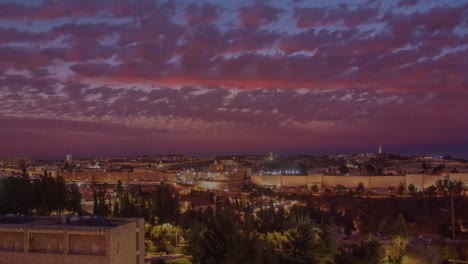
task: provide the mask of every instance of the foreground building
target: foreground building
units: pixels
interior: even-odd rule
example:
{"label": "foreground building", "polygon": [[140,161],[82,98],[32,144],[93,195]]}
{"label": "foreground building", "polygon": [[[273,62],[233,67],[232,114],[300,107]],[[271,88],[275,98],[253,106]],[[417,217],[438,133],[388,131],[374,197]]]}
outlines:
{"label": "foreground building", "polygon": [[0,263],[7,264],[19,263],[28,264],[109,264],[144,264],[144,219],[108,219],[100,217],[81,217],[73,216],[51,217],[42,217],[36,218],[20,216],[6,216],[0,218]]}

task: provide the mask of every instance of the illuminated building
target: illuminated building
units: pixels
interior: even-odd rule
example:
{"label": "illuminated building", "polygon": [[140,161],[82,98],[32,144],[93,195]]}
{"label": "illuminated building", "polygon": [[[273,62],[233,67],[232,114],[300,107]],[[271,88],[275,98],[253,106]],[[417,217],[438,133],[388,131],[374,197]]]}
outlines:
{"label": "illuminated building", "polygon": [[72,161],[72,156],[70,150],[71,149],[68,149],[66,157],[66,162],[70,165],[72,164],[73,160]]}

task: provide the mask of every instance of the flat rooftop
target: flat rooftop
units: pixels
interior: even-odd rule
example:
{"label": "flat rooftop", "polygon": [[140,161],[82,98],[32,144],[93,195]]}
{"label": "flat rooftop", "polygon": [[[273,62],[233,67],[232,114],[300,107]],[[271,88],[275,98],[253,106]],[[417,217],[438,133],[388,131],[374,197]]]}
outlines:
{"label": "flat rooftop", "polygon": [[105,230],[132,222],[132,219],[116,218],[107,218],[100,216],[81,216],[67,215],[59,216],[37,217],[26,216],[8,215],[0,215],[0,228],[22,228],[45,229],[62,229],[82,231],[90,230]]}

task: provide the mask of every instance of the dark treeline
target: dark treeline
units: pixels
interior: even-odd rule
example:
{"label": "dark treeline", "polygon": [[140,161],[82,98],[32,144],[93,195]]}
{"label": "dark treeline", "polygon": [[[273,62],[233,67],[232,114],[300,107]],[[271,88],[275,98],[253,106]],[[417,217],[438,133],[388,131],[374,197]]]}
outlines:
{"label": "dark treeline", "polygon": [[165,223],[176,223],[179,216],[179,208],[178,203],[179,195],[173,186],[162,182],[157,186],[155,191],[149,193],[147,192],[143,192],[140,187],[123,190],[121,181],[119,181],[116,190],[116,194],[114,199],[110,196],[106,196],[104,190],[100,190],[94,193],[94,214],[99,215],[117,217],[141,217],[145,218],[145,222],[151,224],[151,225]]}
{"label": "dark treeline", "polygon": [[[444,238],[452,238],[451,205],[452,199],[455,210],[456,239],[468,239],[467,233],[461,232],[462,219],[468,219],[468,200],[459,181],[440,180],[436,185],[424,190],[417,190],[410,186],[392,197],[372,199],[362,185],[357,186],[350,195],[350,190],[342,190],[341,194],[316,196],[295,194],[278,196],[271,189],[254,186],[244,186],[245,191],[250,194],[243,198],[232,198],[209,191],[192,191],[188,196],[206,201],[215,205],[204,210],[189,210],[183,213],[178,211],[179,194],[172,185],[161,183],[154,192],[147,193],[137,187],[123,190],[122,185],[118,185],[114,200],[107,198],[101,190],[95,193],[95,214],[122,217],[144,217],[146,221],[145,232],[149,245],[147,249],[151,251],[171,253],[180,252],[192,255],[192,263],[342,263],[346,264],[369,263],[447,263],[448,259],[465,259],[468,255],[466,247],[447,244],[443,240],[434,242],[430,245],[410,245],[410,240],[418,233],[437,233]],[[287,210],[282,206],[276,206],[274,200],[296,200],[300,203]],[[357,234],[363,238],[362,242],[357,242],[347,245],[339,243],[340,239],[349,238]],[[183,249],[177,252],[177,241],[181,241],[182,236],[184,241]],[[390,241],[390,245],[383,245],[378,241],[382,239]]]}
{"label": "dark treeline", "polygon": [[35,215],[41,215],[41,216],[54,214],[59,215],[63,214],[65,211],[78,214],[83,213],[81,207],[81,195],[77,185],[67,185],[61,175],[55,178],[50,176],[46,170],[43,175],[38,179],[31,180],[27,177],[17,178],[13,177],[9,178],[0,179],[0,214],[12,214]]}
{"label": "dark treeline", "polygon": [[[94,194],[94,214],[117,217],[145,217],[146,247],[148,251],[172,253],[176,252],[191,255],[193,263],[278,263],[282,264],[297,263],[341,263],[346,264],[369,263],[447,263],[448,259],[466,259],[468,255],[466,247],[439,241],[428,244],[411,245],[410,240],[418,233],[438,233],[443,238],[451,238],[453,234],[451,227],[455,224],[455,235],[457,239],[468,239],[467,234],[461,230],[468,217],[468,201],[462,185],[459,181],[440,180],[436,185],[420,191],[410,186],[406,189],[398,190],[398,195],[385,198],[372,199],[362,185],[357,186],[350,195],[350,190],[341,190],[340,194],[315,196],[302,194],[278,195],[270,189],[253,185],[242,187],[249,194],[242,198],[234,198],[208,191],[191,191],[188,200],[202,200],[214,205],[204,210],[192,208],[182,213],[179,209],[180,196],[176,188],[163,182],[153,192],[145,192],[139,187],[123,188],[122,183],[118,183],[115,194],[109,195],[102,189],[97,188]],[[61,177],[53,178],[46,173],[38,181],[25,178],[11,178],[0,180],[0,213],[16,213],[28,215],[40,215],[61,214],[68,211],[82,213],[80,204],[81,196],[76,185],[66,185]],[[297,205],[287,208],[277,203],[286,200],[298,201]],[[362,240],[352,242],[351,237],[358,235]],[[386,246],[380,243],[382,239],[390,241]],[[342,239],[349,239],[350,244],[342,243]],[[455,211],[451,211],[452,203]]]}

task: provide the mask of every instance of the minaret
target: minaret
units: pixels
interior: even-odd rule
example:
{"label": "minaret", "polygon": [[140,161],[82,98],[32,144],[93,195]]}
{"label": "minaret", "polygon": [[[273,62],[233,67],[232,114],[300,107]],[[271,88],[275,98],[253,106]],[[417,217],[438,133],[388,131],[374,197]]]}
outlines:
{"label": "minaret", "polygon": [[72,163],[72,157],[70,149],[69,148],[67,152],[66,159],[67,162],[70,166]]}
{"label": "minaret", "polygon": [[381,155],[382,153],[382,146],[380,145],[378,149],[378,154]]}

